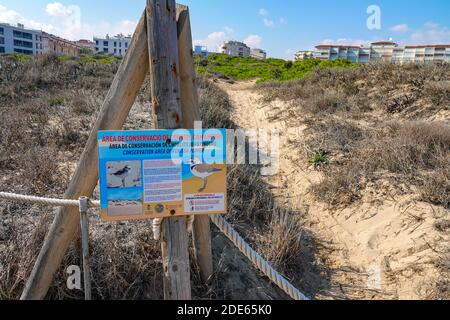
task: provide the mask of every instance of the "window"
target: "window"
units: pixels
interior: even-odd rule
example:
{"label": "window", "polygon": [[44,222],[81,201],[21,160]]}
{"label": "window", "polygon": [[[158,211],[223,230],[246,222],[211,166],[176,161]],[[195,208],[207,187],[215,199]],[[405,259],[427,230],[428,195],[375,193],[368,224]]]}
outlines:
{"label": "window", "polygon": [[120,41],[119,43],[119,47],[122,47],[122,43]]}
{"label": "window", "polygon": [[27,54],[28,55],[32,55],[33,53],[33,51],[32,50],[20,49],[15,48],[14,51],[14,52],[19,53]]}
{"label": "window", "polygon": [[31,40],[33,39],[32,34],[24,32],[16,31],[13,32],[14,37],[19,38],[21,38]]}
{"label": "window", "polygon": [[99,41],[97,39],[95,42],[97,46],[99,45]]}
{"label": "window", "polygon": [[114,47],[117,47],[117,42],[114,42]]}
{"label": "window", "polygon": [[14,42],[14,46],[16,46],[28,48],[33,48],[33,43],[31,42],[20,40],[16,40],[15,38]]}
{"label": "window", "polygon": [[118,53],[117,52],[117,49],[114,49],[114,54]]}
{"label": "window", "polygon": [[119,49],[119,54],[122,55],[122,49]]}
{"label": "window", "polygon": [[4,35],[4,28],[2,27],[0,27],[0,35]]}
{"label": "window", "polygon": [[104,53],[108,53],[108,48],[104,48],[103,51]]}
{"label": "window", "polygon": [[128,48],[128,42],[125,42],[125,48]]}
{"label": "window", "polygon": [[0,53],[5,53],[5,48],[4,47],[0,47]]}
{"label": "window", "polygon": [[99,48],[97,47],[95,47],[95,51],[98,52],[99,50]]}
{"label": "window", "polygon": [[5,43],[5,41],[3,37],[0,37],[0,45],[4,45]]}
{"label": "window", "polygon": [[108,41],[104,41],[103,44],[104,47],[108,47],[109,43]]}

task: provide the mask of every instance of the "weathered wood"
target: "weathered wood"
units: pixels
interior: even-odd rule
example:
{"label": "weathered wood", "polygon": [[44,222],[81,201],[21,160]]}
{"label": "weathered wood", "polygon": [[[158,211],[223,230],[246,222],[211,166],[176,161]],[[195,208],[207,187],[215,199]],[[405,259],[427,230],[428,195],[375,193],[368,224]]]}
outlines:
{"label": "weathered wood", "polygon": [[177,20],[178,40],[178,44],[180,68],[180,73],[181,101],[183,116],[183,126],[188,129],[193,129],[195,121],[201,121],[200,110],[196,82],[196,78],[193,57],[192,37],[189,11],[188,7],[177,3]]}
{"label": "weathered wood", "polygon": [[[145,13],[139,22],[127,53],[121,64],[103,104],[99,115],[80,160],[76,171],[65,194],[65,198],[76,199],[81,196],[91,196],[98,182],[98,165],[97,134],[98,130],[121,130],[149,69]],[[44,299],[53,279],[72,240],[79,230],[77,208],[64,208],[59,210],[54,220],[47,237],[38,257],[30,277],[20,299],[26,300]]]}
{"label": "weathered wood", "polygon": [[[180,99],[179,66],[175,0],[147,0],[147,22],[152,102],[157,118],[158,128],[165,129],[174,129],[181,128],[183,121]],[[191,300],[190,272],[187,229],[186,231],[186,217],[164,219],[162,226],[162,235],[161,242],[164,273],[164,295],[166,300]]]}
{"label": "weathered wood", "polygon": [[[187,6],[177,4],[178,47],[179,51],[181,90],[181,99],[184,127],[188,129],[193,129],[195,121],[201,121],[195,71],[193,59],[192,37],[189,10]],[[213,272],[210,225],[210,218],[206,215],[199,215],[194,219],[193,238],[195,256],[200,269],[200,274],[203,282],[207,282]]]}
{"label": "weathered wood", "polygon": [[80,197],[80,222],[81,234],[82,252],[84,288],[85,300],[91,300],[92,298],[91,291],[92,293],[91,286],[90,255],[89,250],[89,222],[87,214],[88,206],[88,201],[89,201],[87,197]]}

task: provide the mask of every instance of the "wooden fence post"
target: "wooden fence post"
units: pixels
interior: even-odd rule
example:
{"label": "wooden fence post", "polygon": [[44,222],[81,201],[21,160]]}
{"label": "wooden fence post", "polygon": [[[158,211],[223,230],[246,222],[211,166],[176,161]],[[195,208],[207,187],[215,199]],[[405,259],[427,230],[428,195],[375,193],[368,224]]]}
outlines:
{"label": "wooden fence post", "polygon": [[89,219],[87,215],[88,208],[89,198],[85,197],[80,197],[79,201],[80,201],[79,209],[80,215],[81,240],[82,246],[83,277],[85,300],[91,300],[92,298],[91,273],[90,264],[91,259],[89,249]]}
{"label": "wooden fence post", "polygon": [[[174,129],[181,128],[183,121],[180,99],[180,89],[179,66],[175,0],[147,0],[147,26],[151,84],[151,97],[159,128],[164,129]],[[164,273],[164,295],[166,300],[191,300],[190,270],[187,232],[186,227],[186,217],[165,218],[162,227],[162,233],[161,242]]]}
{"label": "wooden fence post", "polygon": [[[201,121],[195,71],[193,59],[192,37],[189,10],[187,6],[177,4],[178,47],[179,52],[181,90],[181,101],[184,127],[188,129],[194,129],[194,121]],[[210,225],[210,218],[206,215],[199,215],[194,219],[193,237],[195,256],[200,269],[201,280],[206,284],[213,272]]]}
{"label": "wooden fence post", "polygon": [[[101,130],[121,130],[149,69],[145,12],[138,25],[126,55],[122,62],[106,97],[95,125],[91,133],[82,155],[75,173],[65,194],[65,199],[77,199],[81,196],[91,196],[98,182],[98,165],[97,132]],[[44,299],[53,279],[72,240],[79,230],[79,217],[77,208],[63,208],[58,211],[42,248],[21,297],[22,300],[35,300]]]}

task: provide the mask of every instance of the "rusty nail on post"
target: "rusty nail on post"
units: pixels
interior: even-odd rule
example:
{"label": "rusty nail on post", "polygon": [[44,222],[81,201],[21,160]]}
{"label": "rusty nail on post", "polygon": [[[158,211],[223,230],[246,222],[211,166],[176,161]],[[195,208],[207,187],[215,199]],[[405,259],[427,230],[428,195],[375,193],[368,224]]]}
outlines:
{"label": "rusty nail on post", "polygon": [[89,261],[90,263],[89,248],[89,223],[87,215],[87,211],[89,206],[89,199],[86,197],[80,197],[79,201],[80,223],[81,229],[82,253],[83,263],[84,287],[85,295],[85,300],[91,300],[91,279],[90,268]]}

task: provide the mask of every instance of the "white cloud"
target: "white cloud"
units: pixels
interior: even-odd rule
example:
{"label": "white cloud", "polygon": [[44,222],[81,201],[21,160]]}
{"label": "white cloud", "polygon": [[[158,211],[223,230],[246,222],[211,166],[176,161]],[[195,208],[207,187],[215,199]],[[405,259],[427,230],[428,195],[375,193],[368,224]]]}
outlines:
{"label": "white cloud", "polygon": [[[194,45],[198,45],[207,46],[209,51],[218,52],[221,45],[226,41],[233,40],[234,31],[231,27],[226,27],[221,31],[216,31],[211,33],[204,39],[198,39],[193,41]],[[242,41],[251,47],[255,48],[256,47],[260,47],[262,43],[262,38],[258,35],[250,35]]]}
{"label": "white cloud", "polygon": [[127,20],[123,20],[113,27],[114,33],[114,34],[118,34],[121,33],[125,35],[132,35],[134,32],[137,26],[137,22],[135,21]]}
{"label": "white cloud", "polygon": [[257,35],[249,35],[248,37],[244,39],[244,43],[245,43],[249,46],[253,48],[257,48],[261,47],[262,41],[263,40],[261,36]]}
{"label": "white cloud", "polygon": [[23,24],[29,28],[40,30],[43,30],[47,32],[53,32],[57,29],[53,25],[49,24],[44,24],[33,20],[27,19],[17,12],[10,10],[4,6],[0,5],[0,22],[12,24],[16,24],[19,23]]}
{"label": "white cloud", "polygon": [[406,33],[411,30],[407,24],[400,24],[392,27],[389,29],[393,32],[400,33]]}
{"label": "white cloud", "polygon": [[194,44],[197,45],[207,46],[209,51],[217,52],[222,44],[227,41],[231,38],[234,32],[232,28],[228,27],[225,27],[223,31],[216,31],[209,34],[205,39],[195,40],[194,39]]}
{"label": "white cloud", "polygon": [[[51,3],[47,4],[46,9],[46,11],[49,16],[56,17],[67,17],[71,15],[72,13],[71,9],[58,2],[53,2],[55,3]],[[77,7],[78,9],[80,8],[78,7]]]}
{"label": "white cloud", "polygon": [[449,28],[432,22],[428,22],[421,28],[414,31],[411,35],[410,40],[416,44],[445,44],[450,43],[450,30]]}
{"label": "white cloud", "polygon": [[231,34],[235,31],[230,27],[225,27],[224,30],[226,33]]}
{"label": "white cloud", "polygon": [[266,9],[263,8],[259,9],[259,15],[263,16],[267,16],[269,15],[269,11]]}
{"label": "white cloud", "polygon": [[274,27],[275,23],[274,25],[274,21],[266,18],[264,18],[264,21],[263,19],[265,27],[270,27],[268,28]]}
{"label": "white cloud", "polygon": [[52,19],[52,24],[46,24],[25,18],[21,14],[9,9],[4,6],[0,5],[0,21],[12,24],[20,23],[25,25],[25,27],[44,31],[71,40],[77,40],[82,38],[87,39],[92,39],[94,35],[101,36],[108,34],[114,35],[120,33],[127,35],[133,33],[137,24],[136,22],[128,20],[123,20],[116,23],[111,23],[104,21],[94,24],[83,23],[80,7],[75,5],[66,6],[58,2],[53,2],[46,5],[45,13]]}

